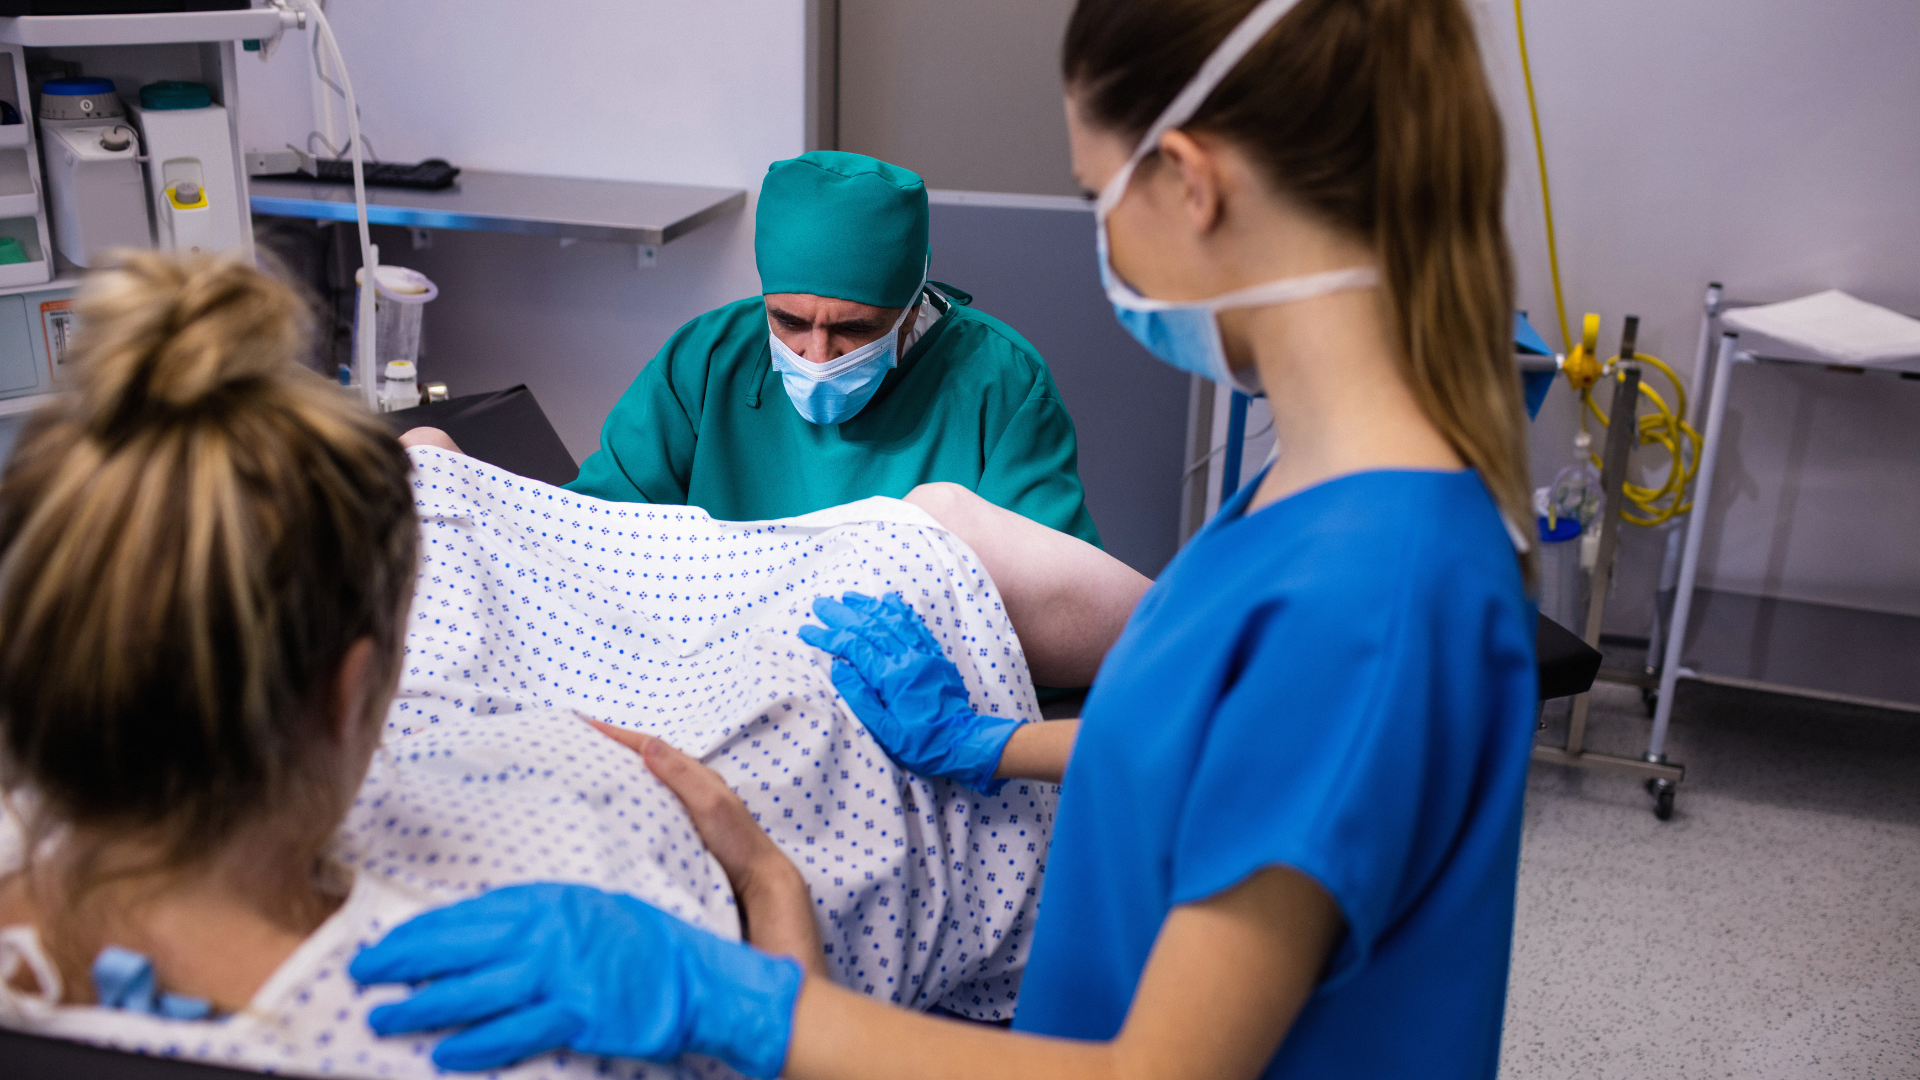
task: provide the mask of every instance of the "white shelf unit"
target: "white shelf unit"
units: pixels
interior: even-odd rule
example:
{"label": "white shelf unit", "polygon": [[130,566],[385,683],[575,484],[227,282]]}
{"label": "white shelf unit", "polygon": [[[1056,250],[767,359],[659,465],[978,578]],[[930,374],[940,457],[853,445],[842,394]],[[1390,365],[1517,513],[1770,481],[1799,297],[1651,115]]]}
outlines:
{"label": "white shelf unit", "polygon": [[1920,680],[1911,661],[1913,647],[1920,646],[1920,618],[1850,609],[1832,605],[1718,592],[1696,586],[1714,479],[1725,428],[1730,387],[1736,372],[1765,365],[1788,365],[1827,372],[1837,378],[1920,379],[1920,358],[1859,368],[1786,348],[1755,335],[1743,338],[1722,328],[1725,307],[1717,283],[1707,293],[1693,398],[1706,391],[1707,414],[1692,502],[1679,552],[1672,612],[1650,651],[1658,661],[1658,687],[1653,727],[1646,756],[1650,762],[1663,759],[1677,683],[1681,678],[1892,710],[1920,712]]}
{"label": "white shelf unit", "polygon": [[0,126],[0,234],[17,239],[30,257],[26,264],[0,265],[0,418],[28,410],[60,388],[65,339],[72,326],[71,305],[80,273],[57,254],[49,228],[37,136],[36,110],[27,73],[28,60],[41,57],[77,66],[78,73],[112,79],[124,103],[136,102],[141,85],[168,78],[208,84],[215,102],[226,107],[242,247],[251,258],[251,216],[238,123],[238,40],[275,38],[286,27],[282,13],[271,9],[126,15],[0,17],[0,96],[20,110],[22,124]]}
{"label": "white shelf unit", "polygon": [[35,138],[34,109],[29,90],[23,46],[0,43],[0,97],[17,110],[22,122],[0,125],[0,235],[17,240],[28,259],[22,263],[0,264],[0,287],[44,285],[53,275],[53,259],[39,155]]}

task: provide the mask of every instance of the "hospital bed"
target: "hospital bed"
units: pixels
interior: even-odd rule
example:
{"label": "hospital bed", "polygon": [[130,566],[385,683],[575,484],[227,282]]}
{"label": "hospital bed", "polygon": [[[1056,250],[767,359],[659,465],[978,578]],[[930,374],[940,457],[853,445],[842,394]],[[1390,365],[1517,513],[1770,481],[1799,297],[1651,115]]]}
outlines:
{"label": "hospital bed", "polygon": [[443,430],[470,456],[522,476],[560,486],[576,477],[579,468],[531,392],[524,384],[501,391],[463,396],[383,415],[396,435],[415,427],[434,427]]}

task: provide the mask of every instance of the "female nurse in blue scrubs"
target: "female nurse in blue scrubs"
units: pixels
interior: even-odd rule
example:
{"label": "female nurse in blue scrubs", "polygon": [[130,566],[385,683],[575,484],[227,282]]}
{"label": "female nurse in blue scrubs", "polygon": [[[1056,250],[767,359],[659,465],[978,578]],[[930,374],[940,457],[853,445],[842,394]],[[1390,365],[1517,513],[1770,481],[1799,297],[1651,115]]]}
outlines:
{"label": "female nurse in blue scrubs", "polygon": [[1016,725],[970,712],[964,687],[918,620],[897,598],[824,600],[807,639],[834,655],[835,683],[878,740],[905,766],[991,791],[1004,778],[1064,779],[1048,869],[1013,1033],[895,1010],[815,975],[808,903],[777,871],[779,849],[726,813],[699,768],[656,742],[645,756],[683,794],[737,885],[753,945],[723,943],[631,899],[554,885],[509,889],[420,917],[354,962],[356,978],[431,984],[371,1018],[383,1033],[477,1024],[439,1044],[436,1062],[484,1068],[550,1048],[668,1061],[687,1051],[717,1056],[753,1077],[1491,1077],[1496,1075],[1535,684],[1518,521],[1526,521],[1522,403],[1509,358],[1512,276],[1501,223],[1502,137],[1463,0],[1079,0],[1063,50],[1075,173],[1098,197],[1101,268],[1120,320],[1163,360],[1232,385],[1268,392],[1283,454],[1176,558],[1138,607],[1096,678],[1082,720]]}

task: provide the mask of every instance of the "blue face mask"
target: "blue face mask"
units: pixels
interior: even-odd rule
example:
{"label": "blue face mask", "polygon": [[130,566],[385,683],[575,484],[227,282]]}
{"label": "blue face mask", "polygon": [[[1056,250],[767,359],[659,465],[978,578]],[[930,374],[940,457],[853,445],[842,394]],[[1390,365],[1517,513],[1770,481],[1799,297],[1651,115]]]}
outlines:
{"label": "blue face mask", "polygon": [[813,363],[791,350],[769,327],[773,369],[779,372],[790,400],[803,418],[817,425],[835,425],[854,417],[867,404],[889,371],[897,366],[901,325],[919,308],[919,291],[890,329],[872,342],[824,363]]}
{"label": "blue face mask", "polygon": [[1174,367],[1253,394],[1260,391],[1257,371],[1234,372],[1228,363],[1215,318],[1216,311],[1229,308],[1266,306],[1296,301],[1336,291],[1377,286],[1379,273],[1372,267],[1356,267],[1267,282],[1201,301],[1175,302],[1143,297],[1111,268],[1106,217],[1122,199],[1138,163],[1158,147],[1161,135],[1189,121],[1215,88],[1298,0],[1268,0],[1258,6],[1225,38],[1147,132],[1125,165],[1106,183],[1095,204],[1098,255],[1103,286],[1121,325],[1151,353]]}

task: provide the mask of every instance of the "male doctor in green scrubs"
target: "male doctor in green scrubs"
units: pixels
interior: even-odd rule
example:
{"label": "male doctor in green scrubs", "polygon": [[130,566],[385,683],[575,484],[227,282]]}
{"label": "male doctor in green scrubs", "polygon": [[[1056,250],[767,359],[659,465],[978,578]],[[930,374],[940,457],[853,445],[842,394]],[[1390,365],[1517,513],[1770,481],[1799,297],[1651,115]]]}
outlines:
{"label": "male doctor in green scrubs", "polygon": [[568,488],[602,499],[699,506],[721,520],[754,520],[796,515],[873,496],[902,497],[922,482],[951,481],[1044,525],[1099,543],[1077,474],[1075,430],[1038,350],[1007,325],[969,307],[970,295],[929,282],[928,200],[921,177],[870,157],[842,152],[814,152],[769,166],[758,205],[754,247],[764,293],[706,313],[680,328],[642,370],[605,421],[599,447]]}

